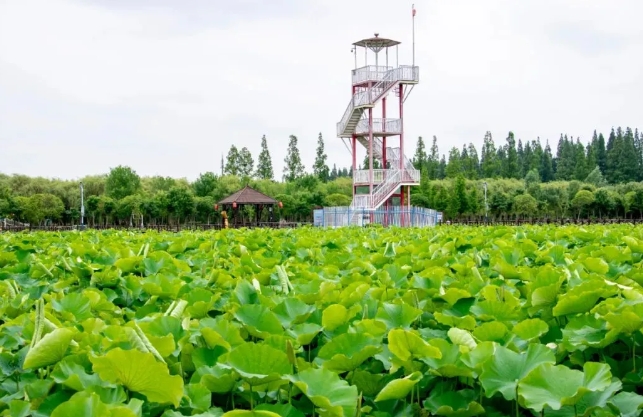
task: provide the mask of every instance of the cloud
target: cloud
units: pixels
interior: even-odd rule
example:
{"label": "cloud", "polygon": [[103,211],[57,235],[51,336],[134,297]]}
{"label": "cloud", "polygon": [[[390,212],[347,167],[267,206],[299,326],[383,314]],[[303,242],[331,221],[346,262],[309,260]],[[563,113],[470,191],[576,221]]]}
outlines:
{"label": "cloud", "polygon": [[[201,172],[219,170],[221,155],[233,144],[248,147],[257,158],[261,136],[266,134],[276,172],[280,176],[289,135],[296,134],[306,168],[313,166],[317,134],[322,131],[331,163],[346,167],[351,159],[334,130],[350,98],[351,43],[376,32],[401,41],[399,63],[411,63],[411,1],[357,0],[340,4],[335,0],[227,1],[24,0],[0,2],[0,149],[11,149],[0,154],[0,171],[70,178],[107,171],[111,167],[126,163],[145,176],[155,174],[194,178]],[[441,153],[472,141],[479,147],[485,131],[490,129],[499,143],[511,129],[523,140],[539,137],[555,142],[561,132],[587,138],[595,128],[606,131],[613,125],[635,125],[641,121],[637,105],[643,86],[642,27],[638,21],[643,4],[633,0],[612,2],[561,0],[557,1],[463,0],[456,2],[416,2],[416,62],[421,68],[421,81],[405,104],[406,150],[411,157],[416,137],[437,135]]]}

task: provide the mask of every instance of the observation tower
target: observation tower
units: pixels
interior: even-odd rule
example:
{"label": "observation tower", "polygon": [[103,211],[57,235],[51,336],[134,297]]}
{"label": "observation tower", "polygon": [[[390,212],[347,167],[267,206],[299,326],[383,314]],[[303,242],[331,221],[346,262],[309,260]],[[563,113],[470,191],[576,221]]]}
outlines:
{"label": "observation tower", "polygon": [[[344,141],[349,140],[348,147],[352,156],[353,184],[353,197],[349,212],[349,224],[362,223],[358,217],[370,212],[369,223],[380,222],[374,219],[375,211],[387,213],[390,209],[410,207],[410,187],[420,185],[420,173],[405,155],[404,138],[404,104],[415,85],[419,83],[419,69],[416,65],[399,65],[398,49],[401,42],[381,37],[376,32],[373,37],[358,41],[353,44],[355,67],[352,71],[352,96],[341,120],[337,125],[337,135]],[[357,151],[358,143],[366,149],[368,165],[362,169],[358,168]],[[401,225],[406,224],[403,218],[398,220]],[[363,66],[357,65],[363,58]]]}

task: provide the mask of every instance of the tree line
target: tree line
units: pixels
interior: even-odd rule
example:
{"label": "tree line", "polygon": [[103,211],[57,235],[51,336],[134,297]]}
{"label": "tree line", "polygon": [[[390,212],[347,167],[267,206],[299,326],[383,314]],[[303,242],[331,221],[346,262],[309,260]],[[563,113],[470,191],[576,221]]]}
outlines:
{"label": "tree line", "polygon": [[[638,130],[616,128],[611,131],[606,142],[603,135],[595,133],[588,145],[562,134],[554,155],[547,141],[543,147],[539,139],[523,142],[509,133],[503,145],[496,146],[489,131],[484,137],[481,158],[473,144],[450,150],[448,159],[439,155],[436,137],[428,153],[421,137],[418,141],[412,163],[422,172],[420,187],[412,187],[412,204],[443,211],[447,218],[482,216],[498,217],[519,216],[580,217],[642,217],[643,211],[643,138]],[[256,166],[250,150],[232,146],[222,162],[222,173],[204,172],[194,181],[157,176],[141,178],[132,167],[118,166],[103,175],[83,177],[87,223],[96,224],[146,224],[209,223],[219,221],[219,213],[213,209],[214,204],[247,184],[283,202],[283,208],[275,208],[276,219],[283,218],[294,221],[310,221],[313,207],[350,205],[352,193],[351,168],[330,168],[321,133],[317,140],[316,156],[311,172],[305,169],[299,153],[297,136],[290,136],[281,182],[276,181],[266,137],[262,137]],[[0,217],[37,225],[49,222],[57,224],[77,224],[80,218],[79,181],[73,181],[0,174]],[[367,167],[368,157],[360,168]],[[485,183],[487,188],[486,201],[484,194]]]}

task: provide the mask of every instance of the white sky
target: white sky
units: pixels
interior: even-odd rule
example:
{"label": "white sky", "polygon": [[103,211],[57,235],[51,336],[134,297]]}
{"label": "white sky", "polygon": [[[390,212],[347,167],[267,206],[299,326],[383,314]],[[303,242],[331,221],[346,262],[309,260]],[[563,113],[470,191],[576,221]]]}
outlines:
{"label": "white sky", "polygon": [[[295,133],[306,169],[312,169],[318,132],[325,136],[330,165],[349,166],[350,157],[340,139],[335,137],[336,127],[350,98],[351,43],[379,32],[381,36],[400,40],[400,64],[411,63],[411,0],[234,0],[0,0],[0,172],[66,178],[102,173],[119,164],[132,166],[139,174],[194,178],[203,171],[219,172],[221,155],[233,144],[250,148],[256,161],[262,134],[266,134],[277,178],[281,178],[288,136]],[[643,127],[643,3],[639,0],[416,0],[416,62],[420,67],[421,81],[405,104],[406,155],[412,157],[418,135],[428,143],[435,134],[442,154],[471,141],[479,149],[486,130],[491,130],[498,145],[512,129],[518,139],[549,139],[553,149],[561,132],[588,140],[595,128],[607,133],[612,126]]]}

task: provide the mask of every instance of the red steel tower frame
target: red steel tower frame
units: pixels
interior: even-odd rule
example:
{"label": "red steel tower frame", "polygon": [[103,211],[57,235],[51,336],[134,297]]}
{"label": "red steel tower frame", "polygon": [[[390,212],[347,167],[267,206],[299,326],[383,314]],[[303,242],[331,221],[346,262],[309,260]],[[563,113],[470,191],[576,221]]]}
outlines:
{"label": "red steel tower frame", "polygon": [[[352,51],[355,57],[355,67],[352,71],[352,98],[341,120],[337,125],[338,137],[351,140],[349,148],[352,154],[353,188],[353,200],[350,207],[353,213],[370,213],[370,223],[374,220],[373,212],[383,209],[385,214],[382,223],[388,224],[388,211],[395,206],[410,208],[410,187],[420,184],[420,173],[404,154],[404,102],[413,88],[419,81],[419,69],[416,65],[399,65],[398,48],[401,42],[390,39],[382,38],[376,33],[373,37],[354,42]],[[366,148],[367,160],[367,167],[359,169],[357,157],[358,143]],[[395,65],[389,65],[389,49],[395,47]],[[358,67],[358,48],[363,48],[364,66]],[[391,100],[387,99],[391,93],[395,96],[393,108],[388,108]],[[352,215],[349,223],[356,223],[359,214]],[[381,118],[373,117],[378,107],[381,108]],[[385,54],[384,65],[380,65],[380,55],[383,51]],[[408,224],[408,220],[403,215],[400,221],[401,225]],[[374,55],[374,65],[369,65],[369,55]],[[397,148],[393,140],[396,136],[400,139]],[[403,209],[396,213],[404,213]]]}

